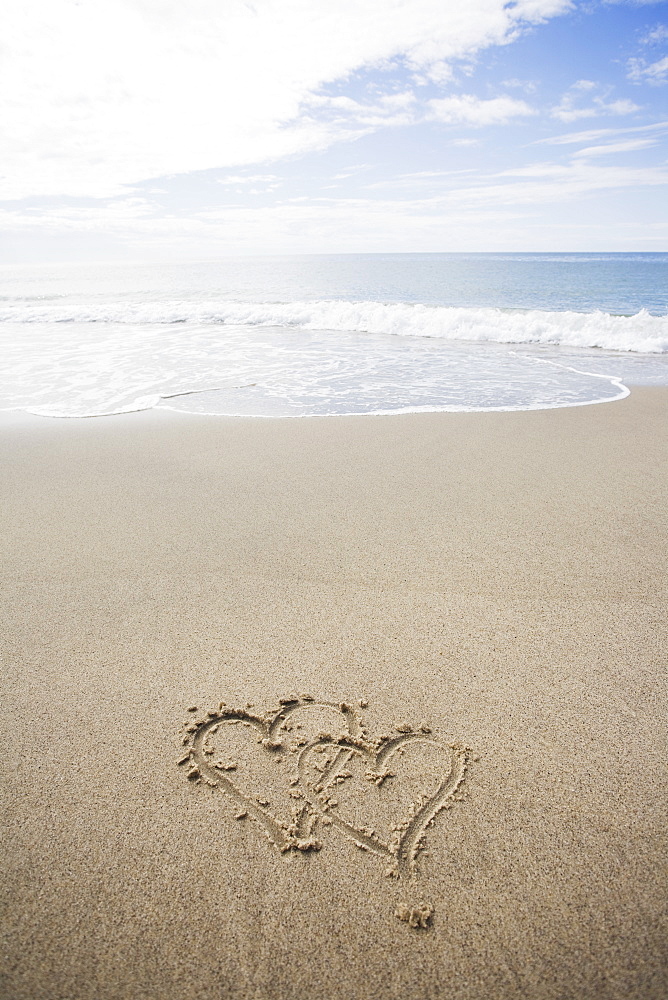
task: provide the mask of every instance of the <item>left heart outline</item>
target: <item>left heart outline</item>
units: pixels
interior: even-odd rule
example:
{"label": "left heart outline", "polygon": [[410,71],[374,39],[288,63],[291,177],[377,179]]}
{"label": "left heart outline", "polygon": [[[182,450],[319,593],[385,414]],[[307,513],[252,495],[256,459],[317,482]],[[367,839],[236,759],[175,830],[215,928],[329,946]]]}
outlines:
{"label": "left heart outline", "polygon": [[295,799],[289,820],[276,816],[269,808],[244,793],[227,773],[211,763],[206,752],[208,737],[216,733],[221,724],[237,721],[255,728],[260,736],[259,742],[266,752],[275,753],[285,749],[281,737],[281,730],[293,712],[306,708],[325,708],[338,712],[345,725],[345,735],[349,740],[366,745],[366,734],[354,709],[349,704],[317,701],[309,696],[297,696],[283,699],[277,708],[261,716],[249,710],[228,707],[223,704],[216,710],[209,710],[204,719],[190,719],[185,725],[183,741],[185,751],[178,764],[188,766],[187,776],[191,781],[219,788],[239,804],[243,812],[259,824],[270,841],[283,853],[294,851],[319,851],[323,845],[316,835],[319,816],[299,790],[295,790]]}

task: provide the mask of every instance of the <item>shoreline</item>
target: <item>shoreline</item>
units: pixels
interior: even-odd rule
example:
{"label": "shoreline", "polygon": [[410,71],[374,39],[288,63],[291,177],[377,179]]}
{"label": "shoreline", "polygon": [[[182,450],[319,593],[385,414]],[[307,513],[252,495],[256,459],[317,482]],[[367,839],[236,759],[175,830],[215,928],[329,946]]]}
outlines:
{"label": "shoreline", "polygon": [[[225,417],[156,416],[160,408],[102,419],[11,416],[0,419],[3,519],[3,693],[7,744],[2,795],[6,822],[4,994],[12,999],[122,1000],[357,998],[633,1000],[663,1000],[668,989],[664,864],[668,822],[666,629],[668,388],[633,388],[631,395],[608,407],[590,405],[529,411],[398,414],[394,420]],[[266,739],[262,714],[293,693],[308,693],[331,708],[297,705],[306,748],[351,705],[373,737],[413,735],[379,786],[364,779],[362,753],[350,758],[351,777],[336,785],[344,825],[318,823],[319,850],[279,850],[263,835],[264,809],[290,816],[291,788],[318,802],[306,755],[296,786],[287,782],[300,749],[276,763],[248,732]],[[436,794],[448,777],[442,746],[469,747],[466,774],[433,822],[414,874],[386,879],[382,854],[356,847],[349,830],[368,824],[383,843],[421,795]],[[185,777],[182,723],[223,702],[239,721],[216,735],[242,799]],[[429,928],[412,929],[394,911],[433,905]],[[237,820],[246,796],[258,816]]]}
{"label": "shoreline", "polygon": [[[396,410],[381,410],[353,413],[306,414],[228,414],[190,411],[159,404],[142,408],[81,415],[40,414],[24,409],[0,410],[0,428],[4,418],[24,417],[60,421],[94,420],[104,418],[131,416],[135,414],[164,411],[189,416],[228,420],[287,420],[376,417],[395,417],[431,414],[524,413],[558,409],[568,409],[616,402],[625,398],[635,389],[649,387],[645,384],[637,385],[610,376],[594,375],[619,384],[620,395],[577,402],[559,403],[547,405],[539,404],[535,405],[479,408],[457,407],[443,408],[426,406]],[[174,396],[190,395],[213,390],[189,390]],[[166,395],[160,399],[175,398]],[[664,385],[651,388],[666,388]]]}

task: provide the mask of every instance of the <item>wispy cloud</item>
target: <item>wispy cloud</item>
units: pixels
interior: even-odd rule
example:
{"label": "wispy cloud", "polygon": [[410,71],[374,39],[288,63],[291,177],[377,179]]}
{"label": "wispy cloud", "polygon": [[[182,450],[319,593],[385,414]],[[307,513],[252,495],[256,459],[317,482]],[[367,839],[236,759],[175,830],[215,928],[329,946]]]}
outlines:
{"label": "wispy cloud", "polygon": [[527,117],[537,113],[526,102],[506,96],[487,99],[481,99],[469,94],[429,100],[427,118],[447,124],[462,124],[475,127],[504,124],[515,118]]}
{"label": "wispy cloud", "polygon": [[[668,82],[668,55],[658,55],[661,50],[665,51],[668,38],[668,26],[661,24],[657,24],[638,40],[643,54],[629,59],[627,65],[627,78],[637,84],[645,83],[655,86],[659,86]],[[650,49],[650,55],[646,51]]]}
{"label": "wispy cloud", "polygon": [[659,23],[640,39],[642,45],[652,45],[659,44],[668,39],[668,26]]}
{"label": "wispy cloud", "polygon": [[501,81],[502,86],[508,89],[518,89],[523,91],[528,94],[534,94],[538,88],[537,82],[534,80],[524,80],[516,78],[510,78],[505,80]]}
{"label": "wispy cloud", "polygon": [[498,173],[497,177],[502,183],[491,182],[457,190],[456,197],[459,206],[492,204],[496,206],[537,206],[550,203],[561,205],[570,200],[576,200],[584,195],[609,191],[664,186],[668,184],[668,170],[664,167],[643,167],[633,168],[574,162],[570,164],[539,163]]}
{"label": "wispy cloud", "polygon": [[657,145],[657,139],[639,139],[599,144],[600,145],[590,146],[577,150],[573,155],[583,158],[587,158],[640,151]]}
{"label": "wispy cloud", "polygon": [[[264,245],[271,246],[283,239],[288,250],[296,252],[318,252],[327,249],[327,238],[351,237],[353,243],[361,243],[364,232],[380,231],[380,221],[385,215],[404,226],[405,246],[427,227],[435,234],[438,226],[453,218],[474,228],[486,217],[509,220],[515,210],[535,212],[537,206],[552,204],[560,206],[592,194],[664,186],[668,184],[668,167],[625,167],[575,160],[567,164],[545,161],[487,174],[479,172],[474,178],[471,171],[429,172],[395,177],[394,186],[399,189],[406,180],[406,192],[415,192],[415,182],[425,181],[426,196],[377,197],[303,196],[284,199],[263,207],[222,205],[179,216],[160,216],[145,198],[116,199],[110,202],[36,208],[33,213],[0,211],[0,229],[7,231],[18,229],[62,230],[83,232],[102,231],[132,239],[157,236],[178,240],[184,233],[224,242],[231,253],[238,238],[245,247],[262,230]],[[253,226],[246,234],[240,228],[245,221]],[[309,230],[307,222],[318,226]]]}
{"label": "wispy cloud", "polygon": [[539,139],[534,141],[533,145],[547,144],[552,145],[562,145],[592,142],[608,137],[631,134],[655,133],[659,134],[668,133],[668,120],[637,126],[618,128],[603,128],[573,132]]}
{"label": "wispy cloud", "polygon": [[378,96],[374,102],[363,102],[344,95],[314,95],[308,98],[306,103],[310,109],[314,109],[327,116],[327,121],[343,129],[349,123],[356,127],[375,128],[410,124],[414,119],[414,107],[417,101],[415,93],[408,91],[389,93]]}
{"label": "wispy cloud", "polygon": [[629,79],[635,82],[646,82],[655,85],[662,85],[668,82],[668,56],[665,56],[660,59],[649,63],[643,59],[639,58],[633,58],[629,60],[628,69],[629,67],[628,75]]}
{"label": "wispy cloud", "polygon": [[611,93],[611,88],[602,88],[600,84],[586,79],[582,79],[575,82],[563,95],[559,104],[552,108],[551,113],[553,117],[565,122],[606,115],[626,115],[641,110],[640,106],[628,99],[607,100]]}
{"label": "wispy cloud", "polygon": [[226,186],[235,186],[251,184],[255,185],[259,183],[266,184],[270,184],[274,183],[279,179],[277,175],[273,174],[231,174],[216,177],[217,183]]}

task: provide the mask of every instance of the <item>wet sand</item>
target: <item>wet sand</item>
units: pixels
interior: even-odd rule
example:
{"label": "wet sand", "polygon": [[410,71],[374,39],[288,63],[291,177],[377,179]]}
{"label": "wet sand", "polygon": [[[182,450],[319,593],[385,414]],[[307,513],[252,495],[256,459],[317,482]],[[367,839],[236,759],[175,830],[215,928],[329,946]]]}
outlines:
{"label": "wet sand", "polygon": [[[668,828],[666,560],[668,390],[643,388],[611,404],[538,412],[291,420],[203,418],[158,412],[72,422],[7,416],[0,425],[3,601],[3,931],[1,996],[7,1000],[220,1000],[320,1000],[545,998],[663,1000],[668,994],[666,834]],[[306,694],[315,699],[281,704],[278,699]],[[417,865],[407,855],[410,823]]]}

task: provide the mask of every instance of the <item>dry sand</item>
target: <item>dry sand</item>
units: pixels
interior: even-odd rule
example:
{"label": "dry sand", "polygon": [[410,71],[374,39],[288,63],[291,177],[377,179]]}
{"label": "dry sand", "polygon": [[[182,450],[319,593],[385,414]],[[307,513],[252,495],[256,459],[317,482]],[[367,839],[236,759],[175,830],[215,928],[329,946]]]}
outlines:
{"label": "dry sand", "polygon": [[[89,421],[5,420],[2,429],[4,647],[3,1000],[181,1000],[219,998],[347,1000],[555,998],[647,1000],[668,996],[666,857],[667,801],[666,512],[668,389],[638,389],[620,403],[540,412],[291,420],[199,418],[157,412]],[[273,738],[260,716],[293,690],[330,703],[349,702],[372,741],[402,723],[433,729],[382,762],[370,749],[348,752],[345,777],[324,795],[316,790],[318,756],[332,760],[349,711],[301,704],[272,730],[278,750],[257,742]],[[388,879],[390,828],[407,820],[409,805],[440,791],[447,802],[430,828],[414,874]],[[195,739],[204,760],[204,731],[178,732],[184,718],[200,720],[222,700],[237,711],[209,735],[211,786],[175,763]],[[276,817],[275,838],[320,839],[321,850],[279,850],[262,834]],[[463,753],[468,769],[457,793],[446,781]],[[317,818],[326,798],[339,796],[331,825]],[[305,739],[300,782],[291,744]],[[332,733],[322,754],[309,746],[320,731]],[[377,784],[365,776],[384,769],[396,774]]]}

